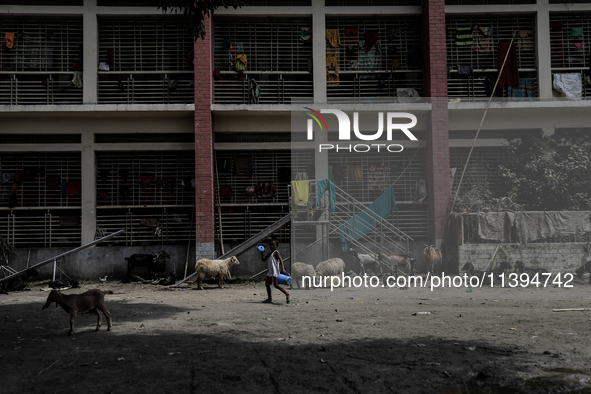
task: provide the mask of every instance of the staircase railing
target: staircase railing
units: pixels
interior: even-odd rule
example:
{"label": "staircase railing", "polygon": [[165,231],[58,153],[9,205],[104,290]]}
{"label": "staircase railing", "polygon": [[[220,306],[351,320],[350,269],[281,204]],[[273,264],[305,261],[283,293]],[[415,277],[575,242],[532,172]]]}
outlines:
{"label": "staircase railing", "polygon": [[[330,211],[330,199],[328,190],[320,199],[320,205],[317,204],[317,196],[318,190],[317,181],[310,181],[308,206],[298,206],[293,204],[293,197],[291,187],[289,188],[290,208],[299,215],[294,215],[294,224],[299,221],[309,223],[313,221],[317,221],[324,215],[323,222],[329,221],[330,235],[335,233],[360,252],[368,254],[377,259],[379,253],[411,255],[410,243],[413,239],[395,226],[386,218],[382,217],[339,187],[335,185],[335,211]],[[365,229],[369,229],[365,235],[356,237],[355,224],[362,225]],[[358,216],[362,211],[364,215]]]}

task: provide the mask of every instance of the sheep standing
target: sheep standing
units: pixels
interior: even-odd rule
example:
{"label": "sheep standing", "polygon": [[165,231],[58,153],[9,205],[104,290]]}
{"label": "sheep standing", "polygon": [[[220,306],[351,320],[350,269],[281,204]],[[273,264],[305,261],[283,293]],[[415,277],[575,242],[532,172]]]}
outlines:
{"label": "sheep standing", "polygon": [[223,289],[223,279],[226,274],[229,274],[230,269],[234,265],[238,265],[239,262],[235,255],[229,258],[224,260],[219,260],[201,259],[196,263],[195,270],[198,275],[198,279],[197,280],[199,289],[203,291],[203,287],[202,283],[203,279],[213,277],[218,277],[219,281],[219,287]]}
{"label": "sheep standing", "polygon": [[[291,265],[291,271],[292,283],[299,288],[303,288],[303,284],[302,277],[306,276],[310,277],[310,281],[312,281],[316,274],[313,266],[312,265],[300,262],[297,262]],[[309,289],[309,285],[306,285],[306,289]]]}
{"label": "sheep standing", "polygon": [[316,276],[320,277],[320,284],[323,280],[323,277],[330,276],[341,276],[344,272],[345,264],[343,260],[339,258],[333,258],[328,260],[320,262],[317,266],[315,270]]}

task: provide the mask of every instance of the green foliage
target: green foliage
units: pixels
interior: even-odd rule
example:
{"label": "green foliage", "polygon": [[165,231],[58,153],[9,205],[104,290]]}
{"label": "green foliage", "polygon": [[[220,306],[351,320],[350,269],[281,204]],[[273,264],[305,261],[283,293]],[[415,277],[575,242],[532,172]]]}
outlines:
{"label": "green foliage", "polygon": [[15,250],[14,246],[13,246],[1,236],[0,237],[0,264],[4,263],[8,263],[9,259],[15,254]]}
{"label": "green foliage", "polygon": [[508,159],[505,164],[500,167],[507,191],[507,196],[513,201],[517,201],[522,204],[525,210],[580,210],[591,209],[591,138],[587,133],[577,131],[569,133],[559,138],[554,136],[544,136],[541,131],[537,133],[527,133],[511,141],[505,149],[508,154]]}
{"label": "green foliage", "polygon": [[236,9],[247,4],[240,0],[161,0],[162,5],[158,7],[165,13],[182,13],[184,21],[188,34],[196,39],[205,39],[205,31],[204,20],[206,16],[210,16],[220,7],[228,8],[230,6]]}
{"label": "green foliage", "polygon": [[495,198],[487,183],[475,183],[468,191],[461,190],[458,194],[454,208],[454,211],[462,211],[466,209],[471,212],[488,211],[517,211],[522,209],[521,205],[515,203],[511,198],[507,197]]}
{"label": "green foliage", "polygon": [[167,276],[165,272],[166,268],[166,264],[170,256],[164,251],[159,251],[161,252],[156,253],[154,259],[154,263],[152,266],[152,276],[155,278],[163,278]]}

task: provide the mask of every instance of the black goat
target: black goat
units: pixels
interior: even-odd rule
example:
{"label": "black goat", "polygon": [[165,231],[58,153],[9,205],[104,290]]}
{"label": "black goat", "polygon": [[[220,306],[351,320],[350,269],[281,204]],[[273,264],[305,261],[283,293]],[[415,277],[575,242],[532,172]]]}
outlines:
{"label": "black goat", "polygon": [[129,257],[125,257],[125,259],[128,263],[128,268],[125,277],[125,282],[129,282],[132,276],[131,274],[134,267],[145,267],[149,268],[150,274],[152,276],[152,267],[155,265],[154,260],[155,256],[150,254],[134,254]]}

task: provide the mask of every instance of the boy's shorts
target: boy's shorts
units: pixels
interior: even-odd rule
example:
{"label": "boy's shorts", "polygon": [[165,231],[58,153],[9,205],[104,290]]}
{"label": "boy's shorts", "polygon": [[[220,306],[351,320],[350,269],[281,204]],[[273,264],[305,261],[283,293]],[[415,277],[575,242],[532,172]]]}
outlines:
{"label": "boy's shorts", "polygon": [[267,276],[266,279],[265,284],[268,285],[272,285],[276,286],[278,285],[277,281],[277,277],[273,276]]}

